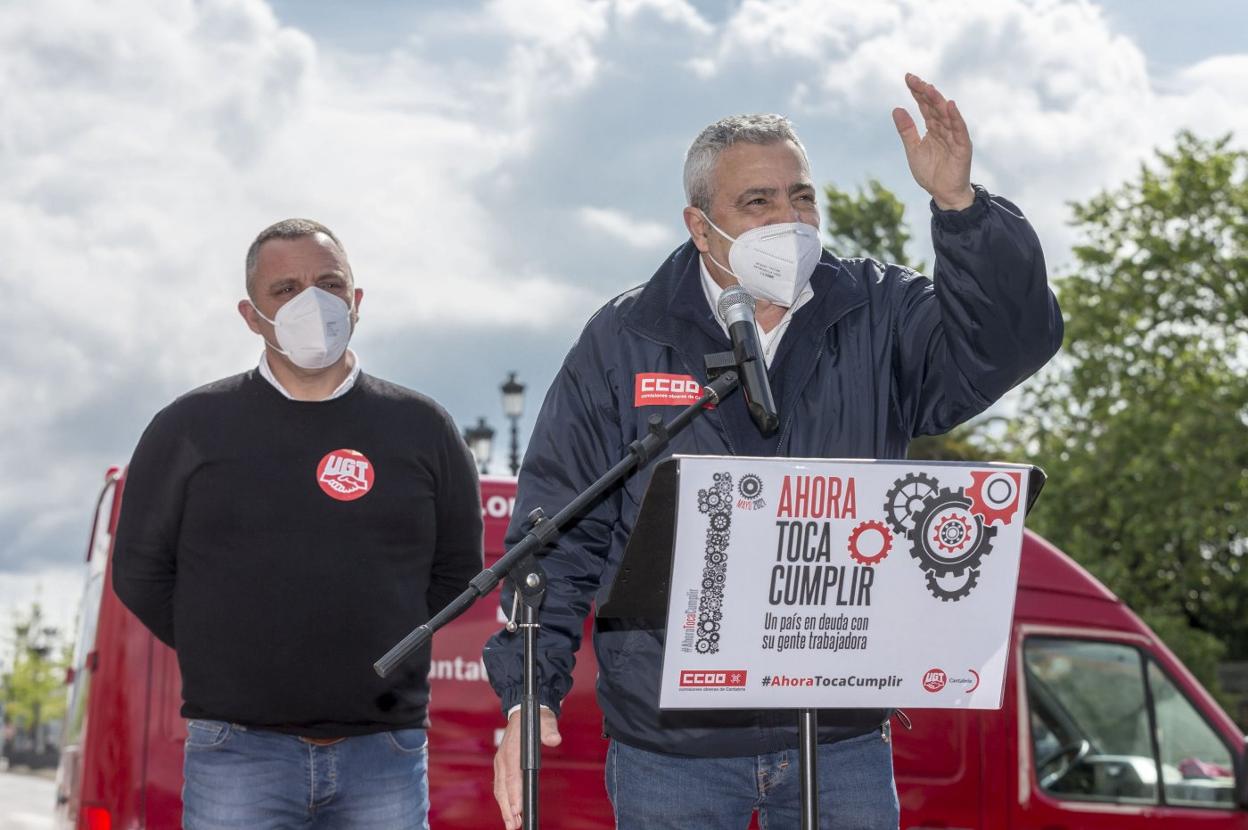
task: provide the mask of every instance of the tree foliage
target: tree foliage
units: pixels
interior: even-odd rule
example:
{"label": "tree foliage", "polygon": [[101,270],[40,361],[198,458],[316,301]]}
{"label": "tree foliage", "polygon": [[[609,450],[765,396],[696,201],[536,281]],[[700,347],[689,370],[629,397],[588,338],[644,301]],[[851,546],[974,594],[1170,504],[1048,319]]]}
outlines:
{"label": "tree foliage", "polygon": [[873,177],[853,195],[831,184],[825,185],[824,192],[827,230],[830,240],[829,249],[839,256],[850,257],[870,257],[922,271],[926,265],[921,261],[916,263],[909,260],[906,250],[911,237],[904,218],[905,206],[895,195]]}
{"label": "tree foliage", "polygon": [[60,719],[65,713],[64,679],[69,655],[68,648],[62,643],[59,630],[46,624],[39,603],[33,603],[28,612],[15,614],[11,638],[12,648],[12,669],[0,677],[0,700],[4,705],[5,718],[22,730],[34,731],[40,724]]}
{"label": "tree foliage", "polygon": [[1156,628],[1207,683],[1213,684],[1212,665],[1220,655],[1248,658],[1248,582],[1243,555],[1248,551],[1248,154],[1230,148],[1230,137],[1207,141],[1183,131],[1171,151],[1161,151],[1127,184],[1072,207],[1081,242],[1074,250],[1077,267],[1056,284],[1067,327],[1064,352],[1028,390],[1009,439],[1017,455],[1025,454],[1045,466],[1051,481],[1028,523],[1084,564]]}

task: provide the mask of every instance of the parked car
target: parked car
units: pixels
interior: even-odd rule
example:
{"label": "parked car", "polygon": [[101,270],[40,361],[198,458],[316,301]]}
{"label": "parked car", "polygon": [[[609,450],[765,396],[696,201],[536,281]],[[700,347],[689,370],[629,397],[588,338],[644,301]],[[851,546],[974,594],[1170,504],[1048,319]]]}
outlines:
{"label": "parked car", "polygon": [[[1178,659],[1116,596],[1055,547],[1030,532],[1024,542],[1003,706],[1000,710],[913,710],[896,716],[893,752],[904,828],[970,828],[1028,830],[1200,827],[1209,830],[1248,830],[1248,789],[1244,735]],[[113,469],[100,495],[87,558],[87,576],[56,790],[61,828],[172,828],[180,826],[183,722],[176,655],[147,632],[113,595],[108,574],[113,532],[124,491],[124,473]],[[492,794],[492,758],[503,720],[480,658],[481,644],[503,623],[496,600],[485,599],[434,638],[430,754],[431,824],[437,828],[497,828],[501,824]],[[574,686],[561,715],[562,747],[544,750],[541,781],[543,825],[569,830],[614,826],[601,779],[606,743],[593,697],[595,662],[588,646],[578,655]],[[487,560],[497,559],[514,500],[514,479],[483,477],[482,492]]]}

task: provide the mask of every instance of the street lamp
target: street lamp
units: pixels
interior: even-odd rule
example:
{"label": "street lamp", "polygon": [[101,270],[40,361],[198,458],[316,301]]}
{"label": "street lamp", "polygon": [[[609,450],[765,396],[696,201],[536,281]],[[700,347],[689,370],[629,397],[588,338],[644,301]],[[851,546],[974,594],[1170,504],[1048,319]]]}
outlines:
{"label": "street lamp", "polygon": [[495,430],[486,423],[484,417],[479,417],[477,424],[464,429],[464,438],[478,466],[479,471],[482,475],[488,473],[488,466],[492,453],[492,442]]}
{"label": "street lamp", "polygon": [[504,413],[510,421],[511,428],[510,443],[510,466],[512,475],[518,474],[520,463],[518,431],[518,421],[523,413],[525,385],[516,380],[516,372],[509,372],[508,378],[501,386]]}

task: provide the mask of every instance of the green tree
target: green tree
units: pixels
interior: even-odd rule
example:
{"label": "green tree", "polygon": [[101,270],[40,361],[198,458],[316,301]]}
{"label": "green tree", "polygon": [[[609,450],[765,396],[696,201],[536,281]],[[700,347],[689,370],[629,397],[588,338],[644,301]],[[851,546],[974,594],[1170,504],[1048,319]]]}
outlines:
{"label": "green tree", "polygon": [[36,602],[31,605],[28,613],[15,612],[12,634],[12,669],[0,677],[0,695],[6,718],[14,723],[19,730],[35,732],[41,724],[54,721],[64,716],[66,703],[64,689],[65,670],[69,663],[69,649],[62,641],[59,631],[45,622],[40,605]]}
{"label": "green tree", "polygon": [[1230,137],[1207,141],[1183,131],[1172,151],[1160,151],[1130,182],[1072,207],[1082,242],[1074,249],[1076,268],[1056,284],[1067,325],[1065,351],[1028,389],[1008,440],[1017,455],[1035,458],[1050,474],[1050,483],[1028,523],[1084,564],[1148,621],[1212,689],[1214,664],[1221,657],[1248,658],[1248,425],[1248,154],[1230,148]]}
{"label": "green tree", "polygon": [[851,257],[866,256],[922,271],[926,268],[923,261],[911,262],[906,251],[911,235],[904,220],[905,204],[873,177],[853,195],[831,184],[824,186],[825,211],[827,222],[826,230],[830,239],[828,249],[840,256]]}

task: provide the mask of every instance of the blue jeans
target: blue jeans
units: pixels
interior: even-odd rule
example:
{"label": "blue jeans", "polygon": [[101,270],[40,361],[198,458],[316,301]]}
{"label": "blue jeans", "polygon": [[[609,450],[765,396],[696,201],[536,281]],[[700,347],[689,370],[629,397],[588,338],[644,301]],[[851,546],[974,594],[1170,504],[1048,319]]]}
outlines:
{"label": "blue jeans", "polygon": [[318,746],[289,735],[210,720],[190,720],[185,745],[183,802],[183,826],[188,830],[277,830],[281,828],[370,828],[376,830],[428,830],[427,736],[424,729],[407,729],[347,738],[332,745]]}
{"label": "blue jeans", "polygon": [[[606,783],[619,830],[686,830],[692,828],[745,830],[756,809],[762,830],[795,830],[800,827],[800,783],[797,749],[763,755],[726,758],[693,758],[647,752],[612,740],[607,754]],[[898,830],[899,804],[893,777],[891,735],[887,725],[859,737],[819,746],[817,759],[820,827],[841,830]]]}

